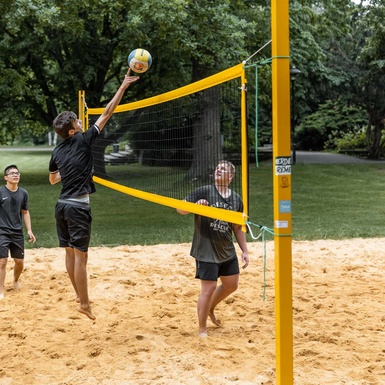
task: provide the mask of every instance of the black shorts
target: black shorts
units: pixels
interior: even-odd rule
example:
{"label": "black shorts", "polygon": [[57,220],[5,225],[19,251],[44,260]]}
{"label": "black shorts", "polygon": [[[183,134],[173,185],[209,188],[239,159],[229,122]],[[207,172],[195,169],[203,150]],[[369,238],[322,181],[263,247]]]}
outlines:
{"label": "black shorts", "polygon": [[197,261],[196,259],[196,274],[195,278],[201,279],[202,280],[217,281],[218,277],[223,276],[228,276],[235,275],[240,273],[239,266],[238,258],[234,256],[234,258],[228,261],[221,263],[212,263]]}
{"label": "black shorts", "polygon": [[57,202],[55,209],[55,213],[57,233],[60,247],[70,247],[75,248],[83,252],[87,252],[89,247],[91,232],[91,224],[92,220],[90,205],[74,202],[74,204]]}
{"label": "black shorts", "polygon": [[18,259],[24,259],[24,238],[22,233],[16,233],[12,234],[0,234],[0,259],[8,258],[8,252],[10,252],[10,257]]}

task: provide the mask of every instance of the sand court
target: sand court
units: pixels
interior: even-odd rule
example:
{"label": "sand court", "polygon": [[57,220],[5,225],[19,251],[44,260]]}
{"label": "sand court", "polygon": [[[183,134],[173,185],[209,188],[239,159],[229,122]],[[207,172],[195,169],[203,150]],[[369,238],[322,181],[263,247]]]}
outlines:
{"label": "sand court", "polygon": [[[8,262],[5,297],[0,302],[0,361],[0,385],[148,385],[186,385],[275,384],[274,248],[274,243],[268,240],[266,266],[266,297],[264,301],[263,247],[260,242],[249,242],[250,266],[241,271],[239,290],[219,305],[216,314],[223,324],[219,328],[209,321],[208,338],[197,337],[196,301],[199,293],[199,281],[194,279],[195,263],[189,255],[190,244],[106,247],[91,248],[89,254],[89,290],[95,322],[78,312],[76,299],[64,266],[64,251],[58,248],[26,250],[25,270],[21,277],[22,289],[17,291],[12,284],[12,260]],[[335,241],[293,242],[294,385],[323,384],[376,385],[385,384],[385,238]]]}

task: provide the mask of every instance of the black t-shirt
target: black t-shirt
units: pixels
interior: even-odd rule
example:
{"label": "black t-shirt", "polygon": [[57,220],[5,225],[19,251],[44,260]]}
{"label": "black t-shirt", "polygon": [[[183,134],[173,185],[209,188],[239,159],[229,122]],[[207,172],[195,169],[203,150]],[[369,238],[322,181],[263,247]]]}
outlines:
{"label": "black t-shirt", "polygon": [[52,173],[59,171],[61,176],[62,188],[59,198],[64,199],[73,198],[95,192],[95,186],[92,179],[94,170],[92,151],[92,146],[100,132],[97,126],[93,125],[90,129],[83,133],[76,134],[72,137],[68,138],[54,148],[49,165],[49,171]]}
{"label": "black t-shirt", "polygon": [[[194,217],[194,235],[190,254],[196,259],[203,262],[220,263],[228,261],[236,256],[236,252],[232,237],[232,223],[195,214]],[[232,190],[229,197],[225,198],[219,193],[215,186],[211,185],[207,185],[196,189],[185,198],[186,201],[194,203],[201,199],[205,199],[209,202],[209,206],[214,207],[241,212],[243,211],[243,203],[241,197]]]}
{"label": "black t-shirt", "polygon": [[22,220],[22,210],[28,210],[28,195],[27,191],[19,187],[17,191],[14,192],[9,190],[7,187],[3,186],[0,189],[0,234],[22,233],[23,229]]}

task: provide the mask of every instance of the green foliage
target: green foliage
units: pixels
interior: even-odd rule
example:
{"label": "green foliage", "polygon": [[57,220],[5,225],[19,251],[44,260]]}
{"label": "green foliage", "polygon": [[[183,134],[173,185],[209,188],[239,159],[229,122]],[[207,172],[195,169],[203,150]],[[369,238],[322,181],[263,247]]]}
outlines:
{"label": "green foliage", "polygon": [[335,148],[338,150],[353,150],[366,149],[366,136],[364,131],[359,131],[355,132],[349,132],[345,134],[342,138],[336,138],[335,141]]}
{"label": "green foliage", "polygon": [[[247,42],[255,49],[257,27],[251,20],[243,17],[251,7],[245,2],[238,1],[240,7],[235,9],[230,1],[184,0],[162,1],[157,0],[145,1],[115,2],[88,0],[80,2],[73,0],[63,2],[55,0],[10,0],[1,4],[0,21],[0,143],[14,140],[22,131],[27,130],[35,136],[47,131],[57,113],[65,109],[76,110],[78,90],[86,90],[87,104],[91,107],[102,105],[111,98],[127,70],[127,55],[133,48],[142,47],[150,51],[154,59],[152,68],[136,85],[128,90],[125,100],[143,99],[178,87],[238,63],[249,55]],[[250,14],[255,15],[254,7]]]}
{"label": "green foliage", "polygon": [[319,1],[309,0],[301,1],[295,0],[290,2],[290,62],[303,72],[297,78],[295,95],[297,103],[296,107],[300,116],[305,116],[316,111],[319,105],[339,93],[335,85],[347,84],[350,80],[348,71],[336,71],[335,67],[329,65],[329,58],[335,55],[332,51],[338,41],[345,39],[349,29],[348,19],[350,0],[344,0]]}
{"label": "green foliage", "polygon": [[[84,88],[88,106],[93,107],[104,105],[110,99],[127,70],[127,55],[134,47],[148,48],[154,59],[152,69],[128,90],[123,102],[141,99],[174,89],[226,68],[248,58],[270,40],[271,30],[270,2],[264,0],[208,1],[177,0],[121,1],[117,2],[88,0],[83,1],[33,0],[7,0],[0,3],[0,144],[11,143],[20,138],[40,138],[50,129],[53,118],[64,109],[77,110],[77,91]],[[296,117],[297,127],[318,110],[328,101],[344,100],[346,105],[365,108],[368,123],[367,143],[373,158],[385,144],[382,120],[385,115],[385,62],[383,57],[385,5],[382,0],[370,0],[367,5],[358,5],[349,0],[292,0],[290,4],[290,62],[302,71],[295,82]],[[248,74],[248,117],[250,132],[254,131],[256,112],[261,138],[257,138],[262,145],[271,135],[271,65],[259,66],[259,81],[254,83],[252,74]],[[315,127],[310,124],[304,139],[308,148],[323,148],[325,140],[333,142],[334,131],[338,139],[341,129],[330,126],[330,132],[322,133],[320,121]],[[271,57],[271,44],[267,46],[247,64],[263,62]],[[254,95],[258,100],[258,111],[255,111]],[[258,95],[254,94],[258,83]],[[251,135],[252,143],[257,140]]]}
{"label": "green foliage", "polygon": [[383,2],[377,1],[370,1],[358,22],[361,28],[366,31],[364,43],[357,60],[357,64],[361,72],[359,79],[359,93],[358,100],[368,113],[369,122],[366,135],[367,143],[366,143],[369,150],[369,157],[374,159],[378,158],[385,145],[384,125],[385,111],[385,91],[383,85],[385,81],[385,63],[383,53],[383,49],[385,41],[385,30],[383,22],[385,14],[385,6]]}
{"label": "green foliage", "polygon": [[[383,57],[383,48],[385,40],[385,29],[383,25],[385,6],[383,1],[373,0],[360,5],[345,0],[319,1],[305,0],[293,2],[291,36],[292,58],[296,58],[295,66],[303,71],[296,81],[296,102],[302,134],[300,141],[304,143],[304,148],[322,149],[335,147],[334,140],[341,137],[341,129],[331,122],[310,122],[319,118],[315,114],[329,100],[334,101],[330,107],[334,109],[333,104],[343,100],[345,105],[360,108],[366,113],[365,126],[367,130],[365,147],[369,149],[369,157],[377,158],[385,144],[385,139],[382,133],[385,114],[385,92],[382,86],[385,80],[385,69]],[[355,126],[353,116],[349,126]]]}
{"label": "green foliage", "polygon": [[[383,48],[385,40],[385,30],[383,26],[385,7],[383,1],[376,0],[365,2],[365,5],[357,5],[348,0],[317,1],[305,0],[291,2],[291,61],[303,72],[296,80],[296,107],[300,129],[299,136],[304,148],[321,149],[335,147],[334,140],[341,137],[341,129],[332,122],[323,122],[324,116],[313,115],[329,100],[335,103],[344,100],[346,105],[364,109],[366,116],[367,137],[366,147],[370,149],[369,156],[376,159],[385,144],[385,140],[382,136],[382,121],[385,115],[385,92],[383,87],[385,70],[383,56]],[[354,118],[348,125],[355,126]]]}
{"label": "green foliage", "polygon": [[367,120],[365,112],[361,109],[354,106],[348,106],[342,101],[328,101],[321,105],[318,111],[308,116],[296,127],[295,138],[297,144],[301,149],[308,150],[313,150],[336,149],[337,146],[336,141],[350,133],[361,132]]}

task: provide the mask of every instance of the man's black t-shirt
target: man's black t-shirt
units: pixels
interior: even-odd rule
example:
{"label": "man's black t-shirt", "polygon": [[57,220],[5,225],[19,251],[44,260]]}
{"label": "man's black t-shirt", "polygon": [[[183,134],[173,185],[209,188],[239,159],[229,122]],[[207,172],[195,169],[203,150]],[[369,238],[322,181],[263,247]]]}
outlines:
{"label": "man's black t-shirt", "polygon": [[92,146],[99,134],[100,130],[95,124],[90,129],[83,133],[76,134],[72,137],[68,138],[62,142],[53,150],[48,170],[52,173],[59,171],[61,176],[62,188],[59,198],[64,199],[73,198],[92,193],[96,190],[92,179],[94,169],[92,151]]}
{"label": "man's black t-shirt", "polygon": [[22,218],[22,210],[28,210],[28,195],[27,191],[19,187],[18,187],[17,191],[10,191],[7,187],[3,186],[0,189],[0,234],[11,234],[18,233],[22,234],[23,229]]}
{"label": "man's black t-shirt", "polygon": [[[236,252],[232,237],[233,233],[232,224],[228,222],[195,214],[194,217],[194,235],[190,254],[198,261],[216,263],[222,263],[232,259],[236,256]],[[201,199],[205,199],[209,202],[209,206],[214,207],[241,212],[243,211],[243,205],[241,197],[232,190],[228,198],[223,197],[218,191],[216,187],[212,185],[207,185],[199,188],[189,194],[184,200],[194,203]]]}

